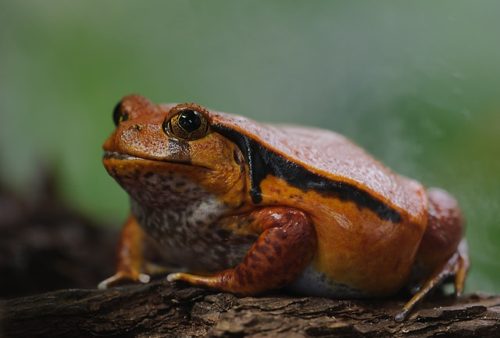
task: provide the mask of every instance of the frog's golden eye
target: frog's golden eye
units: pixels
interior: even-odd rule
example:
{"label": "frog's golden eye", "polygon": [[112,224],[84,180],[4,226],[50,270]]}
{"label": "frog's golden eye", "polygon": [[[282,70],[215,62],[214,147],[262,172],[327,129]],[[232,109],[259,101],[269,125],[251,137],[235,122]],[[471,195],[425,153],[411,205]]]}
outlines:
{"label": "frog's golden eye", "polygon": [[120,122],[128,120],[128,113],[123,111],[122,104],[121,100],[120,102],[116,103],[118,104],[114,107],[113,114],[113,119],[115,126],[117,126],[121,123]]}
{"label": "frog's golden eye", "polygon": [[187,108],[181,110],[176,114],[168,120],[164,121],[163,128],[165,132],[179,138],[190,140],[198,139],[206,135],[208,131],[208,122],[205,116],[201,113],[197,111],[192,109]]}

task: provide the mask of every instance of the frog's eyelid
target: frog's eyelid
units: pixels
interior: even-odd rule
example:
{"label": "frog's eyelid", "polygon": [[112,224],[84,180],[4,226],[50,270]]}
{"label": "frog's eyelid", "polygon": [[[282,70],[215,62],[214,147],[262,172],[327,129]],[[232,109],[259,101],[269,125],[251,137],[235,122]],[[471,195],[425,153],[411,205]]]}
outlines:
{"label": "frog's eyelid", "polygon": [[196,111],[205,117],[206,120],[209,121],[209,110],[204,107],[196,103],[190,102],[187,102],[183,103],[177,104],[170,108],[169,112],[168,113],[168,118],[171,118],[176,115],[182,111],[186,109],[188,109]]}

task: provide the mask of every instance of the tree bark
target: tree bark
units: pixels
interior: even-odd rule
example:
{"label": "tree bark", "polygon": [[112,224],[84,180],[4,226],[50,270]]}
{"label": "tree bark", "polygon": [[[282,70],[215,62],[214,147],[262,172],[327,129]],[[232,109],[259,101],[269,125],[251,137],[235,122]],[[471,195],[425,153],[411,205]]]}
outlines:
{"label": "tree bark", "polygon": [[0,336],[13,337],[42,337],[133,336],[141,337],[160,336],[181,337],[185,336],[240,337],[246,336],[255,337],[265,336],[276,337],[399,337],[439,336],[444,337],[498,337],[500,333],[500,297],[473,294],[456,299],[443,298],[424,303],[405,322],[399,323],[392,319],[404,303],[394,300],[364,301],[338,300],[277,294],[258,297],[239,298],[230,294],[213,292],[183,285],[173,285],[164,281],[157,281],[147,285],[135,285],[107,290],[83,289],[70,289],[4,301],[0,303],[1,315]]}

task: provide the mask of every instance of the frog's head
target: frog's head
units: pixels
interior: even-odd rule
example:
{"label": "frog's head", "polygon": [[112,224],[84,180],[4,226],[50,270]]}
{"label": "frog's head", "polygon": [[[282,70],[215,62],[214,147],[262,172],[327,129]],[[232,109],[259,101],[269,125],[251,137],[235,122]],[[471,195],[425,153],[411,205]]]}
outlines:
{"label": "frog's head", "polygon": [[239,205],[243,202],[243,191],[245,184],[245,170],[242,153],[235,144],[211,128],[212,116],[208,110],[199,105],[191,103],[159,105],[155,105],[145,98],[137,95],[125,96],[116,106],[113,113],[116,129],[103,145],[104,153],[103,161],[107,170],[127,191],[136,200],[154,206],[172,202],[168,196],[185,194],[188,185],[191,195],[210,193],[222,199],[226,204]]}

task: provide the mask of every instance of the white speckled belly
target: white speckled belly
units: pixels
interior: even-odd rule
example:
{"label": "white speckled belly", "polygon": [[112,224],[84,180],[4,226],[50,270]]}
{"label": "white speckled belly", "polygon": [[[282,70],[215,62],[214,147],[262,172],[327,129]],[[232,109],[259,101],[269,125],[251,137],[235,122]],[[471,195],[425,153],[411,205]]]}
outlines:
{"label": "white speckled belly", "polygon": [[140,180],[140,189],[136,189],[137,183],[127,187],[126,182],[122,182],[131,197],[131,211],[140,224],[151,237],[159,243],[162,250],[162,255],[168,264],[192,271],[215,271],[233,267],[241,261],[255,239],[255,236],[239,236],[219,227],[219,222],[228,208],[212,194],[185,177],[174,173],[157,174],[145,173],[135,178]]}

